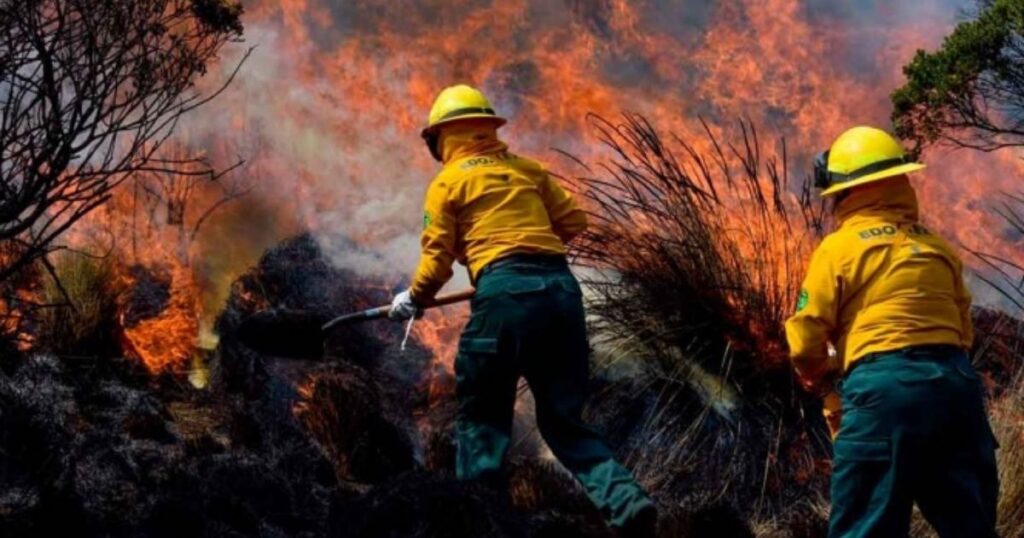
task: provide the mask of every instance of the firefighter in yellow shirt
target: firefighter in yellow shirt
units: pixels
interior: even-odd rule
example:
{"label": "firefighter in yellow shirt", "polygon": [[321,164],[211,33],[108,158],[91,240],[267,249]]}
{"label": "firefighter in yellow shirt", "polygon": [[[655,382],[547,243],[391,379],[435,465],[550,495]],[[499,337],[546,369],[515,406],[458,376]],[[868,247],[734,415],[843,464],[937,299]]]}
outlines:
{"label": "firefighter in yellow shirt", "polygon": [[589,349],[580,287],[567,265],[565,244],[587,228],[586,215],[539,163],[510,153],[496,132],[503,123],[481,91],[461,84],[442,90],[433,105],[423,137],[431,153],[444,167],[428,188],[425,204],[420,261],[410,288],[393,300],[391,319],[402,320],[415,316],[450,278],[455,260],[466,266],[476,287],[471,317],[461,337],[455,366],[458,409],[456,420],[457,477],[501,481],[501,468],[509,442],[519,376],[525,377],[535,398],[538,429],[557,458],[572,472],[610,524],[626,536],[653,536],[656,514],[654,505],[600,437],[581,420],[589,371]]}
{"label": "firefighter in yellow shirt", "polygon": [[[994,441],[984,408],[982,387],[966,353],[973,339],[970,315],[971,297],[964,284],[962,262],[944,240],[919,222],[917,198],[906,174],[925,168],[908,160],[898,142],[882,130],[858,126],[843,133],[815,163],[815,181],[824,196],[834,196],[837,229],[823,240],[813,256],[799,296],[796,313],[785,323],[791,358],[799,379],[808,388],[823,395],[835,387],[842,408],[834,443],[830,536],[834,538],[907,536],[914,502],[942,537],[994,537],[998,486]],[[829,357],[829,345],[834,347],[836,356]]]}

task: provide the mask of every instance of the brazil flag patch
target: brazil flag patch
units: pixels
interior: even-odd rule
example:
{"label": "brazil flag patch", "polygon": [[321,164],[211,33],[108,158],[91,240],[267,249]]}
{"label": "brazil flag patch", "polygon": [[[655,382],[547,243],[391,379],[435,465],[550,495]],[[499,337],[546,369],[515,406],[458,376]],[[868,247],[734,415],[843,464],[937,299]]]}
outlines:
{"label": "brazil flag patch", "polygon": [[423,230],[428,229],[432,222],[432,217],[430,213],[429,212],[425,212],[423,218]]}
{"label": "brazil flag patch", "polygon": [[796,307],[796,311],[799,312],[803,310],[808,304],[809,300],[809,295],[806,289],[801,289],[798,297]]}

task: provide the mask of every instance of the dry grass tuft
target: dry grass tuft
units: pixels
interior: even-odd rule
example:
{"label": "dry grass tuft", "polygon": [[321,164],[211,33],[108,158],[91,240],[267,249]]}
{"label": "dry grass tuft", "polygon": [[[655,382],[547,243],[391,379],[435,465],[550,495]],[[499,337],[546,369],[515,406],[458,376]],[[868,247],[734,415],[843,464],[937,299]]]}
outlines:
{"label": "dry grass tuft", "polygon": [[792,312],[804,266],[816,240],[816,227],[821,217],[788,190],[785,143],[780,141],[781,155],[764,158],[755,128],[741,121],[739,144],[723,146],[706,125],[703,136],[688,140],[675,135],[663,136],[643,116],[625,115],[618,124],[594,115],[592,125],[612,157],[601,165],[599,176],[590,168],[572,184],[591,211],[591,227],[574,247],[575,263],[590,270],[582,280],[591,290],[590,312],[595,315],[597,330],[605,336],[657,341],[687,351],[692,358],[716,364],[727,348],[745,353],[754,359],[733,365],[738,376],[785,363],[785,340],[782,321]]}
{"label": "dry grass tuft", "polygon": [[53,276],[44,279],[41,294],[41,302],[46,306],[37,312],[39,345],[57,354],[97,354],[110,349],[116,349],[114,334],[117,312],[116,302],[118,291],[114,260],[108,257],[98,258],[65,251],[57,256],[52,265]]}
{"label": "dry grass tuft", "polygon": [[[1017,313],[1024,312],[1024,265],[1017,261],[1000,255],[973,249],[968,247],[967,250],[981,262],[987,271],[976,276],[999,292],[1009,305],[1016,309]],[[1008,228],[1020,235],[1024,235],[1024,191],[1016,193],[1004,193],[1002,203],[992,208],[1005,222]]]}

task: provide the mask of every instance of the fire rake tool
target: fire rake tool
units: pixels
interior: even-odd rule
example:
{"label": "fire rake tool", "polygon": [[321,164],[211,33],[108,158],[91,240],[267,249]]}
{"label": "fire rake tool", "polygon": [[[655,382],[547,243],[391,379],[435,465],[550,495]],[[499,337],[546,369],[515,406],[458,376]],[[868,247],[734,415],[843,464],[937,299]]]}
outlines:
{"label": "fire rake tool", "polygon": [[[386,318],[391,308],[390,304],[339,316],[325,321],[322,316],[309,311],[274,308],[255,313],[243,321],[237,332],[242,343],[257,352],[278,357],[312,360],[319,359],[323,354],[323,345],[328,335],[339,327],[348,326],[362,322]],[[475,290],[469,289],[461,291],[437,296],[434,301],[423,307],[428,309],[467,301],[473,297]],[[406,327],[405,338],[407,340],[411,329],[411,323]]]}
{"label": "fire rake tool", "polygon": [[[386,305],[335,317],[322,325],[321,329],[326,332],[338,326],[348,325],[365,321],[380,319],[387,317],[391,309],[391,305]],[[423,308],[427,309],[453,304],[469,300],[473,297],[475,290],[471,289],[467,289],[459,292],[437,296],[432,303]]]}

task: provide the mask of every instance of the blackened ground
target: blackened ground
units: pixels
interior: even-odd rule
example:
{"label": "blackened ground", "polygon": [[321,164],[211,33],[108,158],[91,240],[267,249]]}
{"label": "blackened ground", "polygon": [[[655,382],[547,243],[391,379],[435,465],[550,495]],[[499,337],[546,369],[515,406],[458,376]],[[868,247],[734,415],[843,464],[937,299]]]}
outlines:
{"label": "blackened ground", "polygon": [[[381,536],[609,537],[573,481],[553,467],[513,461],[511,495],[480,485],[455,481],[448,472],[426,472],[412,461],[411,449],[395,441],[396,427],[381,417],[370,380],[357,371],[325,377],[329,390],[313,399],[335,396],[340,407],[325,415],[327,420],[366,420],[376,426],[348,422],[352,429],[332,431],[337,447],[326,447],[297,420],[261,403],[233,399],[230,395],[199,393],[155,383],[128,361],[76,363],[50,356],[23,357],[10,374],[0,374],[0,537],[64,535],[65,529],[74,528],[76,536],[376,537]],[[342,481],[330,448],[349,457],[349,478]],[[379,454],[404,455],[405,462],[390,461]],[[384,428],[388,434],[372,433],[372,428]],[[351,442],[339,434],[354,433]]]}
{"label": "blackened ground", "polygon": [[375,483],[413,469],[415,465],[412,441],[406,432],[384,417],[380,404],[381,398],[379,387],[367,370],[351,363],[339,362],[310,376],[302,401],[295,409],[295,414],[308,432],[334,464],[339,480],[351,480],[363,483]]}
{"label": "blackened ground", "polygon": [[135,365],[122,361],[93,362],[84,368],[49,356],[26,357],[12,373],[0,377],[0,536],[55,536],[72,527],[81,536],[323,536],[330,502],[340,494],[330,464],[299,429],[266,428],[259,409],[237,408],[226,402],[178,401],[177,406],[214,410],[201,434],[183,434],[181,430],[195,425],[176,420],[162,394],[155,392],[146,378],[134,375]]}
{"label": "blackened ground", "polygon": [[456,481],[438,474],[419,472],[406,474],[378,486],[362,497],[341,507],[332,520],[332,528],[338,536],[357,536],[367,538],[431,538],[435,537],[462,538],[490,537],[499,538],[525,538],[530,536],[523,520],[513,509],[509,500],[491,488],[472,483]]}
{"label": "blackened ground", "polygon": [[[268,309],[281,308],[305,312],[311,319],[327,319],[348,312],[377,306],[390,300],[391,291],[380,282],[332,265],[311,235],[299,235],[267,251],[257,265],[234,282],[231,295],[216,327],[221,335],[219,357],[215,364],[215,388],[256,405],[271,405],[287,416],[281,420],[293,420],[297,409],[304,425],[338,469],[340,479],[382,479],[413,468],[418,433],[414,414],[428,404],[422,386],[432,355],[414,343],[403,353],[398,349],[403,330],[391,323],[380,322],[340,328],[328,335],[320,360],[294,360],[264,355],[246,346],[236,333],[248,316]],[[365,465],[352,465],[355,460]]]}

